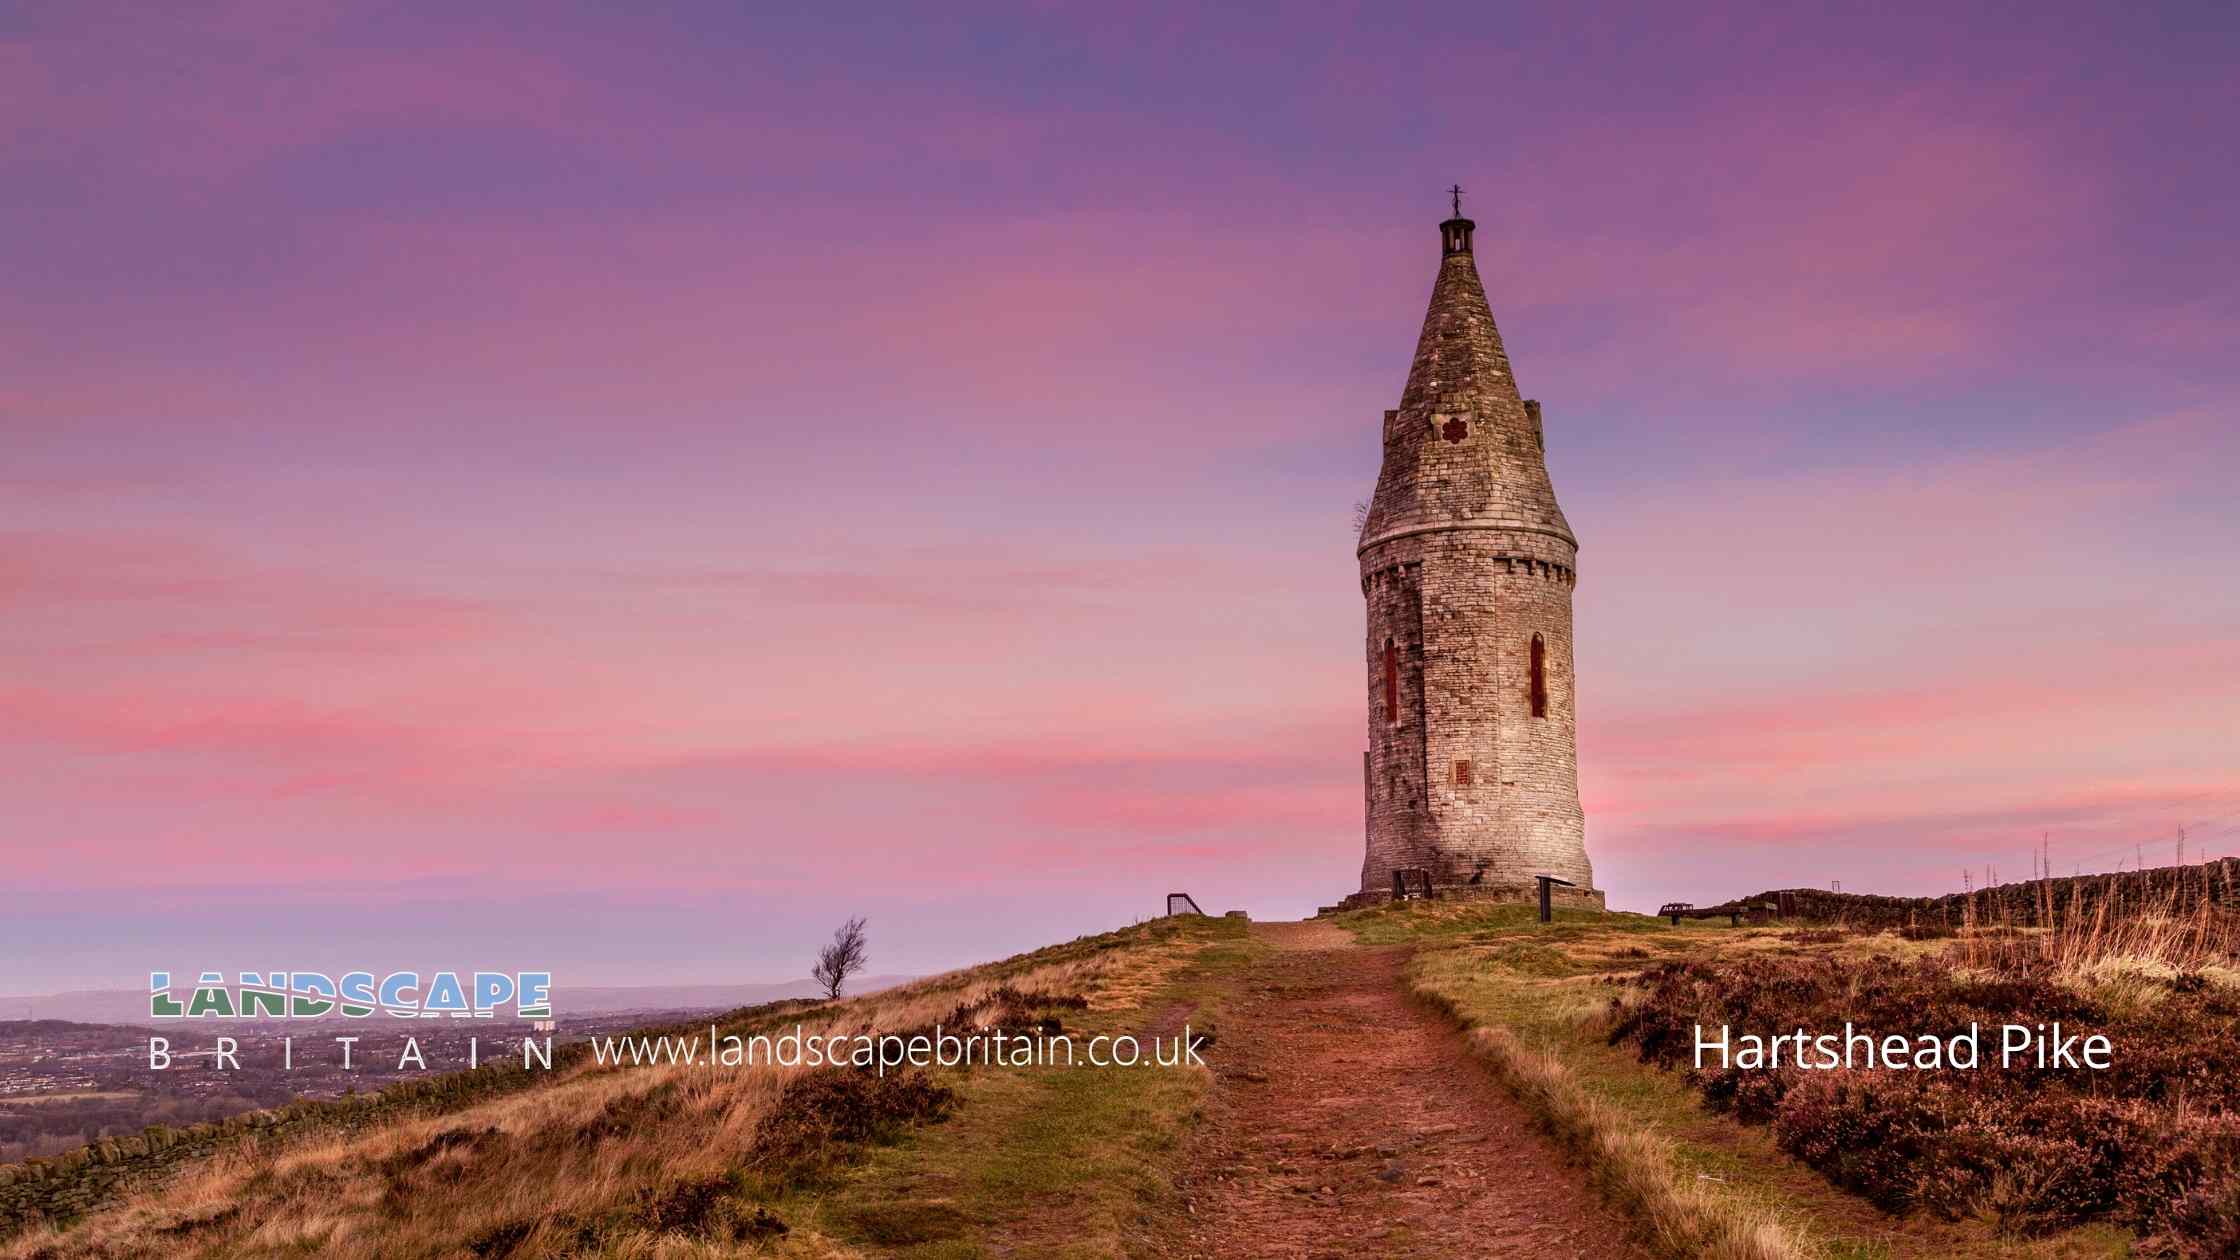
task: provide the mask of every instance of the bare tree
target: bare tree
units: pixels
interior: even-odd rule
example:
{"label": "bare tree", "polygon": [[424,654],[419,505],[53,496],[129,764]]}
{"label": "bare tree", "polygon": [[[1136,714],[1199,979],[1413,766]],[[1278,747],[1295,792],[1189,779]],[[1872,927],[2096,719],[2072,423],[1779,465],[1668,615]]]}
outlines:
{"label": "bare tree", "polygon": [[832,942],[821,948],[818,959],[812,970],[812,978],[825,987],[828,999],[837,999],[849,977],[861,971],[868,962],[868,949],[864,918],[855,916],[835,931]]}

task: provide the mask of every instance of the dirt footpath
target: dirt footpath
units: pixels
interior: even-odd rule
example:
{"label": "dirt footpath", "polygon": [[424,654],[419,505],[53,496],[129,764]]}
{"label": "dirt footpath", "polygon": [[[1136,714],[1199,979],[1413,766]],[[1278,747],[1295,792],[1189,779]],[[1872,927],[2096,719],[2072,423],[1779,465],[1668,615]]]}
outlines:
{"label": "dirt footpath", "polygon": [[1255,924],[1254,934],[1278,949],[1244,975],[1209,1056],[1216,1084],[1184,1185],[1192,1210],[1175,1255],[1234,1257],[1445,1257],[1626,1258],[1647,1256],[1509,1096],[1469,1057],[1461,1036],[1445,1020],[1404,997],[1400,972],[1405,951],[1357,947],[1348,933],[1328,923]]}

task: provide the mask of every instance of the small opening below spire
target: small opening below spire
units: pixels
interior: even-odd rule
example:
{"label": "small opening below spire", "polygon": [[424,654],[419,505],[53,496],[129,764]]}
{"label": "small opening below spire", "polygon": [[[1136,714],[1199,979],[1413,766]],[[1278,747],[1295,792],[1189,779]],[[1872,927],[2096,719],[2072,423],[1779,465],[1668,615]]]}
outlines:
{"label": "small opening below spire", "polygon": [[1472,236],[1475,225],[1472,220],[1456,217],[1443,222],[1441,226],[1443,255],[1472,252]]}

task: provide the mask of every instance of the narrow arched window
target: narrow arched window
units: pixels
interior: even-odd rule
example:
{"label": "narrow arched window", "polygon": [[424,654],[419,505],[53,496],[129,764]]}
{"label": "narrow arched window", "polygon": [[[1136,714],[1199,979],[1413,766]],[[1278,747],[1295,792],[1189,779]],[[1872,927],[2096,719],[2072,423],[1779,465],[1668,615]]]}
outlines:
{"label": "narrow arched window", "polygon": [[1535,634],[1530,643],[1530,696],[1531,712],[1534,717],[1546,717],[1548,708],[1548,694],[1546,681],[1545,645],[1542,636]]}
{"label": "narrow arched window", "polygon": [[1387,723],[1396,723],[1398,719],[1398,668],[1396,644],[1389,637],[1384,647],[1384,688]]}

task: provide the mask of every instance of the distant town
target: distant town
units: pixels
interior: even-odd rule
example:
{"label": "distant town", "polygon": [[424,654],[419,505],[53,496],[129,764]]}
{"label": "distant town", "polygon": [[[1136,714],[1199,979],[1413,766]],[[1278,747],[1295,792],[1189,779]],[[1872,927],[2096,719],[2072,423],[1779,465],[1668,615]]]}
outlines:
{"label": "distant town", "polygon": [[[553,1046],[701,1016],[727,1006],[593,1012],[544,1021],[372,1021],[344,1019],[175,1024],[166,1028],[47,1019],[0,1021],[0,1163],[52,1155],[107,1137],[135,1134],[150,1125],[185,1126],[304,1099],[374,1092],[393,1082],[465,1070],[473,1063],[519,1062],[523,1037],[551,1038]],[[215,1053],[219,1037],[232,1038],[236,1066],[219,1067]],[[151,1038],[168,1042],[168,1067],[151,1067]],[[409,1038],[420,1060],[402,1062]]]}

